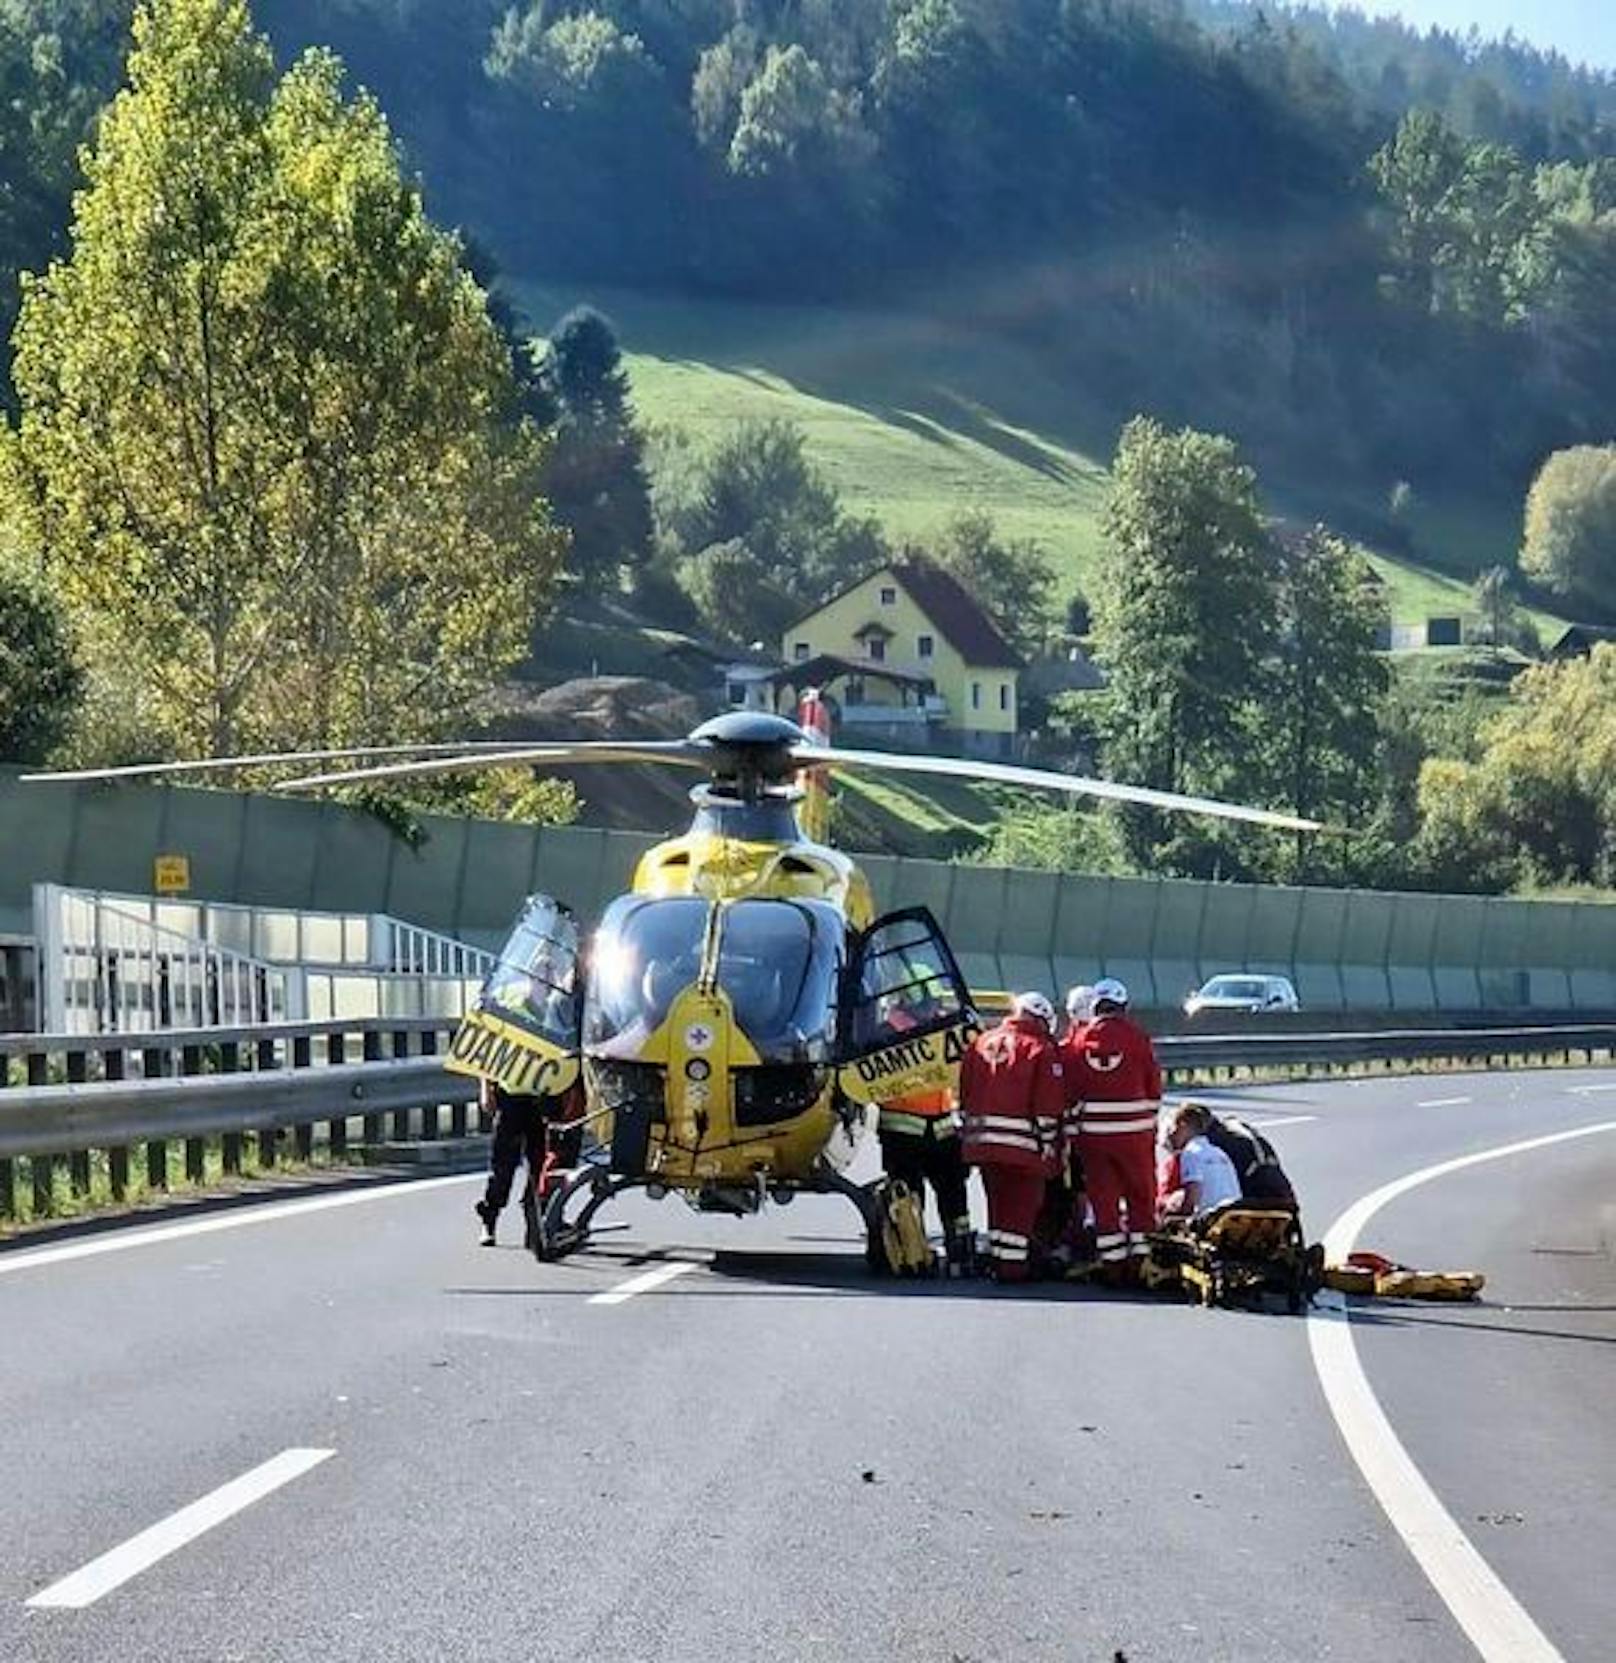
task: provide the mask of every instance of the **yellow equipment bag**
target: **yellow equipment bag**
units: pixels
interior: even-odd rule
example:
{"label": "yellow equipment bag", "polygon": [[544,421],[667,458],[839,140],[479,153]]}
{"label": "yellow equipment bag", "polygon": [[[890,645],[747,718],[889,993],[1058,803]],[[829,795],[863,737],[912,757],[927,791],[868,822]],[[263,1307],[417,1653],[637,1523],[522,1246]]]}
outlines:
{"label": "yellow equipment bag", "polygon": [[882,1242],[889,1270],[896,1275],[923,1276],[931,1274],[936,1267],[926,1235],[921,1200],[903,1182],[895,1180],[883,1189]]}
{"label": "yellow equipment bag", "polygon": [[1346,1294],[1365,1296],[1373,1295],[1376,1290],[1376,1276],[1374,1270],[1350,1264],[1327,1265],[1322,1275],[1325,1287]]}
{"label": "yellow equipment bag", "polygon": [[1439,1272],[1400,1269],[1376,1276],[1374,1291],[1377,1296],[1439,1300],[1467,1300],[1475,1298],[1486,1284],[1484,1274],[1477,1272]]}
{"label": "yellow equipment bag", "polygon": [[1324,1285],[1343,1293],[1366,1296],[1443,1300],[1466,1300],[1475,1298],[1485,1285],[1485,1276],[1481,1272],[1421,1271],[1397,1263],[1377,1253],[1360,1250],[1350,1254],[1344,1263],[1329,1265],[1324,1272]]}

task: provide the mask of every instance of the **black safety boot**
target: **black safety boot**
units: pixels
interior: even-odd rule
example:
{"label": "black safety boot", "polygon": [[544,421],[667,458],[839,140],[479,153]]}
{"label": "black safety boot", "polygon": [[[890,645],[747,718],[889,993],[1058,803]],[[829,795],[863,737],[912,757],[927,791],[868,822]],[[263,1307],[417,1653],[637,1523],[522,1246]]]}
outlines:
{"label": "black safety boot", "polygon": [[486,1201],[480,1200],[474,1204],[474,1209],[483,1224],[483,1234],[479,1244],[484,1247],[492,1247],[496,1245],[495,1226],[498,1214],[498,1210],[489,1206]]}

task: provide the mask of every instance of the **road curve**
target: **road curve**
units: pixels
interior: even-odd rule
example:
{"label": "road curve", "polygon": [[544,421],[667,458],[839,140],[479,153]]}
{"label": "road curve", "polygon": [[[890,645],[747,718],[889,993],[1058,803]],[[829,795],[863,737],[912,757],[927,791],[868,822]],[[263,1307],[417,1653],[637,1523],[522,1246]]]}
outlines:
{"label": "road curve", "polygon": [[[894,1288],[866,1280],[846,1204],[805,1200],[751,1222],[698,1219],[676,1201],[624,1203],[626,1231],[556,1267],[475,1246],[471,1183],[443,1183],[301,1211],[266,1209],[217,1227],[68,1259],[0,1253],[0,1653],[28,1659],[530,1659],[895,1658],[957,1663],[1022,1660],[1474,1659],[1475,1648],[1389,1522],[1330,1417],[1301,1320],[1091,1294],[1000,1292],[978,1284]],[[1472,1309],[1380,1305],[1355,1315],[1351,1333],[1374,1397],[1426,1483],[1559,1657],[1603,1659],[1616,1629],[1616,1437],[1608,1413],[1616,1322],[1616,1132],[1463,1169],[1399,1196],[1373,1219],[1363,1242],[1413,1262],[1486,1268],[1487,1303]],[[1616,1073],[1555,1071],[1284,1086],[1230,1094],[1271,1123],[1318,1231],[1367,1192],[1410,1172],[1498,1146],[1616,1119]]]}

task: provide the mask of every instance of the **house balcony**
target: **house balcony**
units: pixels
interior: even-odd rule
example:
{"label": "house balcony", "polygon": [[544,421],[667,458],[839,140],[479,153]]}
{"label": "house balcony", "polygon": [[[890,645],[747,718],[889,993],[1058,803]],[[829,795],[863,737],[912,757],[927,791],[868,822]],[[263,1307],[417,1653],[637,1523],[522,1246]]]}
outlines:
{"label": "house balcony", "polygon": [[926,705],[846,704],[841,707],[840,717],[843,727],[925,730],[944,721],[947,715],[946,700],[927,701]]}

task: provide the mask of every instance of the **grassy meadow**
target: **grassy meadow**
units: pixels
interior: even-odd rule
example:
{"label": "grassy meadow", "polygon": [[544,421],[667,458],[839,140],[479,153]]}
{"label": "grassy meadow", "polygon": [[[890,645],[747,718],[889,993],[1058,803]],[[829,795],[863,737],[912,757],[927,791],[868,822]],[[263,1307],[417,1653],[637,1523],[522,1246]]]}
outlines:
{"label": "grassy meadow", "polygon": [[[622,291],[574,292],[513,282],[512,293],[535,324],[545,328],[570,306],[586,300],[609,314],[620,335],[639,413],[647,423],[681,426],[700,438],[747,418],[784,418],[806,430],[811,453],[851,510],[874,514],[893,536],[921,540],[963,509],[985,509],[1009,537],[1038,539],[1055,560],[1063,595],[1093,582],[1114,426],[1083,401],[1082,389],[1056,378],[1037,353],[919,317],[869,311],[668,300]],[[1394,623],[1413,624],[1434,613],[1470,613],[1468,576],[1507,556],[1518,528],[1460,503],[1419,502],[1410,517],[1418,562],[1366,550],[1385,580]],[[1271,506],[1299,520],[1319,513],[1313,493],[1268,478]],[[1556,621],[1537,614],[1546,631]]]}

